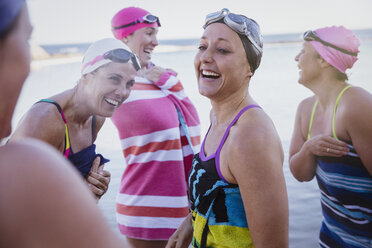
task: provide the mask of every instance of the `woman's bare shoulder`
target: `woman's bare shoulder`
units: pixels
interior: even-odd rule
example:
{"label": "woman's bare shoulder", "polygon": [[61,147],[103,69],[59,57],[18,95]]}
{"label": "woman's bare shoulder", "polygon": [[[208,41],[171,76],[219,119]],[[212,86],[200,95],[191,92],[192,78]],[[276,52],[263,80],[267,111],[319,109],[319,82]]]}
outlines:
{"label": "woman's bare shoulder", "polygon": [[[77,171],[54,149],[42,141],[30,139],[8,144],[0,148],[0,166],[2,171],[0,175],[0,219],[0,229],[5,238],[0,241],[0,246],[9,247],[23,247],[28,246],[39,247],[43,246],[52,247],[68,247],[72,246],[85,247],[105,247],[104,242],[116,242],[94,200]],[[82,240],[76,233],[85,236],[93,237],[93,241]],[[55,236],[55,233],[64,234]],[[20,239],[19,233],[23,233]],[[55,239],[49,239],[53,235]],[[100,238],[94,238],[99,236],[103,234]]]}
{"label": "woman's bare shoulder", "polygon": [[62,141],[65,134],[65,127],[64,122],[61,115],[58,110],[53,104],[43,103],[39,103],[32,106],[29,111],[25,114],[19,122],[11,138],[11,141],[18,140],[28,137],[31,138],[36,138],[44,141],[56,147],[59,147]]}
{"label": "woman's bare shoulder", "polygon": [[[240,117],[236,124],[231,130],[230,134],[233,142],[232,144],[235,150],[238,149],[242,149],[246,151],[243,153],[249,156],[249,151],[252,151],[254,154],[257,150],[264,149],[270,149],[271,147],[274,149],[278,149],[278,152],[281,153],[281,144],[279,136],[273,122],[269,116],[261,109],[250,109]],[[248,146],[251,149],[247,149]]]}

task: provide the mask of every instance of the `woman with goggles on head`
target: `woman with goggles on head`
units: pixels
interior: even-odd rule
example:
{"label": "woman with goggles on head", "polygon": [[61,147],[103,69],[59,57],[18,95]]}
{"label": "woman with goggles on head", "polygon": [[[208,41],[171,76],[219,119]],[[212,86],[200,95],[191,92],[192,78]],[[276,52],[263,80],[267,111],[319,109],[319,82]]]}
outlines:
{"label": "woman with goggles on head", "polygon": [[128,97],[133,84],[136,71],[140,68],[139,62],[129,48],[117,40],[109,38],[94,42],[86,51],[83,61],[81,78],[76,86],[63,92],[38,102],[29,110],[21,120],[10,140],[10,142],[26,138],[36,138],[46,142],[54,147],[73,163],[87,182],[90,189],[95,195],[99,199],[107,190],[110,179],[110,172],[103,170],[103,164],[109,161],[100,154],[96,154],[94,141],[106,118],[111,116],[119,105]]}
{"label": "woman with goggles on head", "polygon": [[[0,220],[0,228],[1,232],[0,247],[22,248],[27,247],[43,247],[64,248],[68,247],[91,248],[116,248],[123,247],[123,242],[113,233],[79,174],[56,150],[45,143],[35,139],[25,139],[0,146]],[[0,135],[0,139],[7,137],[11,131],[11,122],[16,103],[25,80],[30,70],[30,54],[28,41],[33,29],[29,19],[27,6],[24,0],[0,0]],[[60,118],[51,125],[58,125],[61,119],[58,112],[53,114]]]}
{"label": "woman with goggles on head", "polygon": [[316,177],[321,193],[321,201],[323,217],[319,240],[321,247],[371,247],[372,241],[372,139],[372,96],[362,88],[354,87],[348,83],[348,78],[345,73],[357,60],[359,41],[352,31],[340,26],[333,26],[306,32],[303,37],[305,41],[302,50],[295,58],[300,70],[299,83],[313,91],[314,95],[302,101],[298,107],[290,149],[290,169],[295,178],[300,181],[309,181]]}
{"label": "woman with goggles on head", "polygon": [[130,47],[133,52],[137,55],[143,68],[139,71],[134,84],[131,95],[117,110],[113,115],[112,120],[118,130],[126,163],[126,168],[121,180],[117,201],[117,219],[120,232],[127,237],[128,243],[133,247],[139,248],[164,247],[169,238],[188,214],[187,177],[192,161],[193,151],[199,151],[200,141],[200,122],[195,108],[185,93],[182,85],[175,72],[153,64],[150,59],[154,48],[158,45],[157,34],[160,26],[159,19],[143,9],[134,7],[123,8],[112,18],[112,30],[115,37]]}
{"label": "woman with goggles on head", "polygon": [[211,123],[199,153],[194,156],[193,166],[189,175],[189,196],[191,213],[171,238],[166,247],[187,247],[192,240],[192,247],[288,247],[288,202],[283,172],[283,151],[279,137],[271,120],[248,92],[251,79],[261,60],[263,46],[259,26],[255,21],[242,15],[230,13],[226,8],[221,11],[208,15],[204,26],[205,30],[199,44],[199,51],[196,55],[194,63],[198,82],[199,92],[210,99],[212,106],[210,115]]}

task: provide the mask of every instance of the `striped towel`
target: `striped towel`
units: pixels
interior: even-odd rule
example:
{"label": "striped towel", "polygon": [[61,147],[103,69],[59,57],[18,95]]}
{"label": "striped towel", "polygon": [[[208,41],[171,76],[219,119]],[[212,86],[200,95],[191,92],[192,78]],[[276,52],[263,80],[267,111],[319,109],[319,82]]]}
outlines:
{"label": "striped towel", "polygon": [[[117,201],[117,221],[121,233],[132,238],[151,240],[165,240],[169,238],[188,214],[187,177],[192,164],[193,151],[198,152],[200,148],[200,122],[195,108],[184,92],[182,84],[176,76],[169,72],[165,72],[157,82],[152,82],[144,78],[137,77],[129,98],[117,110],[113,115],[112,120],[118,130],[125,159],[127,165],[121,180]],[[176,105],[183,117],[192,146],[190,146],[184,130],[180,125]]]}

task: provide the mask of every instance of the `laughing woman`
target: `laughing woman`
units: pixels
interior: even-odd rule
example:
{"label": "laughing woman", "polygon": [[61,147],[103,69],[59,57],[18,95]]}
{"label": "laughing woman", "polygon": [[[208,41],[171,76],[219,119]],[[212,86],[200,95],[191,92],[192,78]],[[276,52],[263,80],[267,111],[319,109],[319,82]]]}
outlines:
{"label": "laughing woman", "polygon": [[168,239],[188,214],[187,183],[187,176],[191,166],[193,151],[198,151],[200,146],[200,132],[199,119],[195,107],[186,95],[182,84],[173,71],[153,64],[150,59],[154,49],[158,44],[157,36],[160,25],[159,18],[143,9],[135,7],[128,7],[117,12],[112,20],[112,30],[115,37],[127,45],[139,58],[142,67],[135,79],[135,83],[130,96],[118,109],[113,115],[112,120],[118,130],[124,155],[127,165],[121,180],[119,192],[117,199],[117,219],[120,231],[126,238],[131,246],[135,248],[150,248],[159,247],[164,248]]}
{"label": "laughing woman", "polygon": [[208,14],[204,26],[205,30],[199,44],[199,49],[194,62],[200,94],[210,99],[212,106],[210,127],[202,144],[200,152],[194,156],[193,166],[189,176],[189,194],[191,213],[169,241],[167,247],[187,247],[191,240],[193,247],[257,247],[288,247],[288,202],[283,172],[283,152],[279,137],[271,120],[249,93],[249,85],[255,71],[259,66],[262,55],[262,40],[258,24],[253,20],[242,15],[230,13],[226,8],[219,12]]}
{"label": "laughing woman", "polygon": [[27,112],[18,125],[10,140],[12,142],[29,137],[42,140],[53,146],[72,162],[86,180],[91,191],[99,198],[106,192],[110,179],[110,172],[103,170],[103,164],[108,161],[101,154],[96,154],[94,141],[106,118],[111,116],[119,105],[128,97],[133,84],[136,71],[140,66],[135,56],[126,45],[114,39],[109,38],[100,40],[92,44],[85,53],[81,71],[82,75],[76,86],[63,92],[38,102]]}
{"label": "laughing woman", "polygon": [[340,26],[333,26],[306,32],[302,49],[295,59],[300,69],[299,83],[313,91],[314,95],[302,101],[298,107],[295,125],[290,148],[290,169],[295,178],[300,181],[309,181],[316,177],[321,193],[321,203],[323,214],[323,219],[319,237],[320,247],[371,247],[372,243],[372,155],[371,151],[372,143],[372,95],[361,88],[350,85],[347,80],[346,70],[352,67],[357,60],[359,41],[352,31]]}

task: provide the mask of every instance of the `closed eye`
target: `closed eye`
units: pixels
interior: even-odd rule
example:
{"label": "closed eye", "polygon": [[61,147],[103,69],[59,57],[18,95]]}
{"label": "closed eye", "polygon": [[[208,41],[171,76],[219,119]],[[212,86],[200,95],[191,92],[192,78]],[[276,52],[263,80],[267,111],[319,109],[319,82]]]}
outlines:
{"label": "closed eye", "polygon": [[116,76],[111,76],[109,79],[114,82],[116,83],[120,83],[121,80],[122,79]]}
{"label": "closed eye", "polygon": [[218,52],[222,54],[227,54],[231,52],[225,49],[217,49]]}
{"label": "closed eye", "polygon": [[133,87],[133,86],[135,82],[134,80],[131,80],[127,82],[127,87]]}

